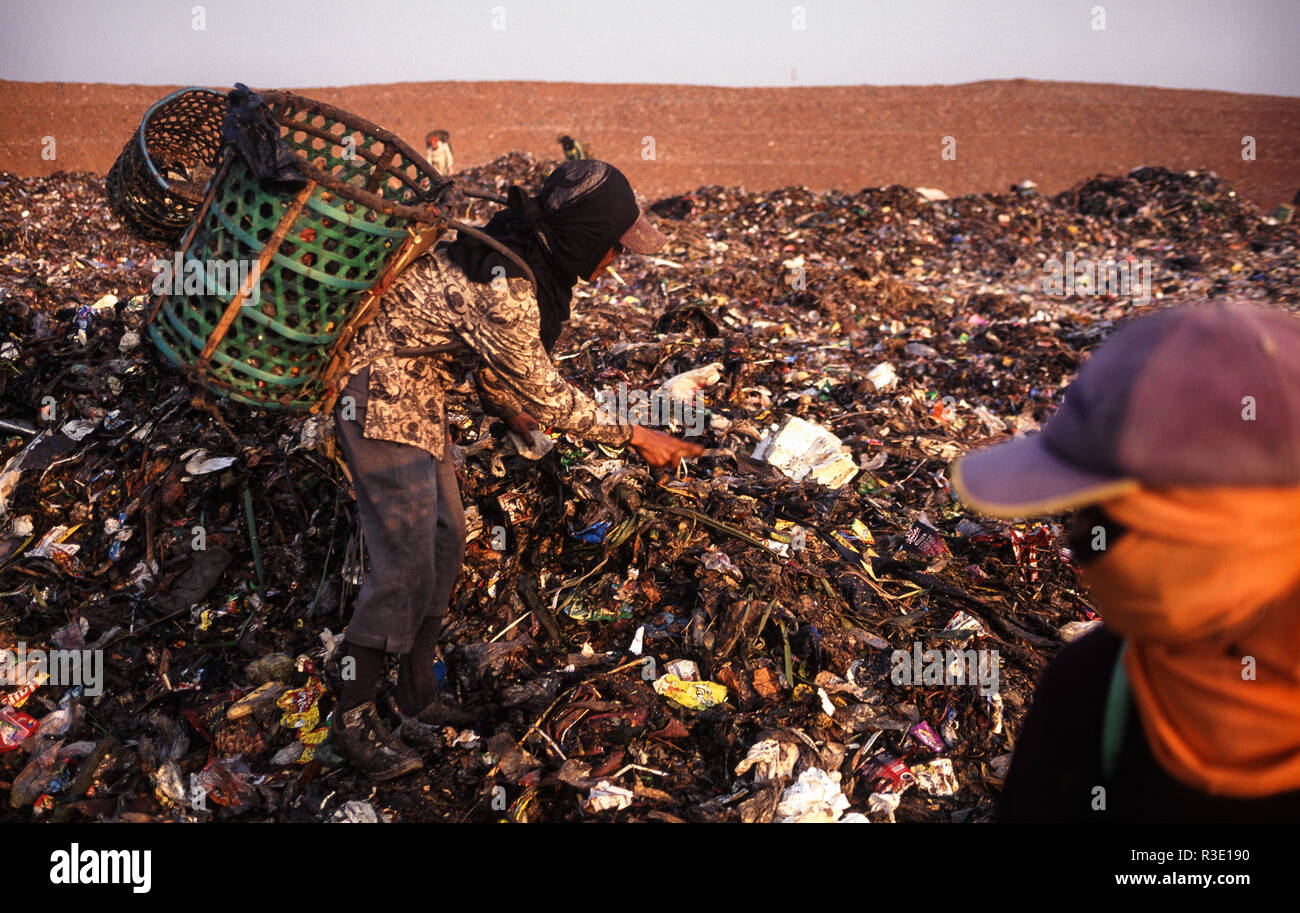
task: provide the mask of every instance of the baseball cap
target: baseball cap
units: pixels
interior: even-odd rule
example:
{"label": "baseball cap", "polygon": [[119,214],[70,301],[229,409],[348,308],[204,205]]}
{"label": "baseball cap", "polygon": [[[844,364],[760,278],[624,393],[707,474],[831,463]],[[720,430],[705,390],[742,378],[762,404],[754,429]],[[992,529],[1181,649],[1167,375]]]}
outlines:
{"label": "baseball cap", "polygon": [[636,221],[620,238],[620,244],[629,251],[644,255],[652,254],[660,250],[666,244],[667,238],[653,226],[649,222],[643,210],[638,207],[638,216]]}
{"label": "baseball cap", "polygon": [[1140,488],[1218,486],[1300,486],[1300,320],[1283,310],[1239,301],[1178,305],[1124,324],[1089,357],[1065,392],[1062,405],[1038,433],[1021,436],[962,457],[952,467],[952,485],[963,500],[982,513],[1008,518],[1050,514],[1105,501]]}

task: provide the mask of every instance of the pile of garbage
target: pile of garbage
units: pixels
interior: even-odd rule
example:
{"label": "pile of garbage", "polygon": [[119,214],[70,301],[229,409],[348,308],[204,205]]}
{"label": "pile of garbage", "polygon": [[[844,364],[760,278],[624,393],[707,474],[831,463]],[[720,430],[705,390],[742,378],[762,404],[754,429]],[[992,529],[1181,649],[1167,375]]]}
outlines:
{"label": "pile of garbage", "polygon": [[[658,392],[660,425],[705,444],[706,456],[663,476],[630,455],[549,432],[526,442],[482,414],[467,378],[448,407],[471,536],[437,668],[444,689],[477,718],[469,727],[401,727],[432,760],[423,773],[376,787],[331,751],[327,724],[340,686],[339,647],[365,563],[353,503],[329,424],[221,402],[183,384],[143,335],[154,260],[172,252],[131,238],[111,217],[97,176],[0,177],[0,800],[4,819],[367,821],[404,820],[987,821],[1036,682],[1059,646],[1098,623],[1063,545],[1060,521],[1010,523],[977,516],[954,499],[947,466],[969,448],[1041,426],[1085,355],[1124,318],[1166,302],[1233,294],[1297,310],[1297,228],[1266,217],[1213,175],[1144,168],[1123,177],[1097,177],[1051,199],[1028,186],[956,199],[895,185],[852,194],[708,188],[647,204],[671,242],[657,257],[619,259],[612,274],[580,289],[554,357],[573,382],[613,405]],[[1149,303],[1080,286],[1058,295],[1044,286],[1045,263],[1065,258],[1152,262]],[[515,153],[461,176],[481,189],[538,183],[555,164]],[[481,221],[493,208],[477,200],[468,209]]]}

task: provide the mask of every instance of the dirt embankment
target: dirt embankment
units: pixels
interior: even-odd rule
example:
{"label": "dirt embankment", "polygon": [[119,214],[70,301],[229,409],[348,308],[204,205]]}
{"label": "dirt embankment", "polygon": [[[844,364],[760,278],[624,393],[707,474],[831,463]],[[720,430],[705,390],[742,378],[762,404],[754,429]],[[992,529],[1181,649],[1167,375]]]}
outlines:
{"label": "dirt embankment", "polygon": [[[716,183],[758,190],[790,185],[849,191],[894,183],[937,187],[951,194],[1000,190],[1029,177],[1051,194],[1097,172],[1123,173],[1141,164],[1214,169],[1247,198],[1267,207],[1292,199],[1300,185],[1300,98],[1093,84],[1012,80],[929,87],[832,87],[735,89],[713,87],[512,82],[474,83],[411,83],[303,90],[303,94],[336,104],[376,121],[417,145],[432,127],[450,130],[459,167],[483,164],[512,149],[553,156],[561,131],[589,141],[596,155],[622,167],[641,193],[652,198]],[[61,170],[106,172],[149,104],[175,87],[0,81],[0,169],[33,176]],[[1244,136],[1255,137],[1256,161],[1242,160]],[[955,138],[956,159],[941,157],[944,136]],[[55,137],[55,160],[42,158],[47,136]]]}

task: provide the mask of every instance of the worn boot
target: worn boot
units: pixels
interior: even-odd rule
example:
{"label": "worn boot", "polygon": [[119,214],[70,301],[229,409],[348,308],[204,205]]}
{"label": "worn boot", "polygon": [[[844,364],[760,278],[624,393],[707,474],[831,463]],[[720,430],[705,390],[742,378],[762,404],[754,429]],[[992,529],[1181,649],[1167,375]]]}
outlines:
{"label": "worn boot", "polygon": [[359,770],[378,780],[393,779],[421,769],[423,765],[421,757],[392,735],[379,717],[374,701],[368,701],[333,717],[331,744],[341,756]]}
{"label": "worn boot", "polygon": [[416,715],[416,721],[426,725],[444,725],[463,726],[477,721],[478,715],[466,710],[450,700],[439,695],[435,695],[432,701]]}
{"label": "worn boot", "polygon": [[403,721],[413,720],[426,726],[441,726],[445,725],[464,726],[478,721],[479,715],[463,709],[454,699],[446,697],[435,690],[432,698],[413,717],[403,711],[397,695],[393,693],[381,694],[380,698],[384,703],[389,718]]}

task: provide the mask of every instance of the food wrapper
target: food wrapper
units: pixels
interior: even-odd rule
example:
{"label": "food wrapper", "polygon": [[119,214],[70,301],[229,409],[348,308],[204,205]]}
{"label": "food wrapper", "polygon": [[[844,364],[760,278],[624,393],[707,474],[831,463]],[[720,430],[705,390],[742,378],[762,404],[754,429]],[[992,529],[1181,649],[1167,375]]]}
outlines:
{"label": "food wrapper", "polygon": [[0,698],[0,705],[11,707],[15,709],[21,707],[34,692],[38,686],[34,683],[29,683],[18,689]]}
{"label": "food wrapper", "polygon": [[943,741],[927,721],[921,721],[910,728],[909,733],[916,742],[933,752],[938,753],[944,751],[946,747]]}
{"label": "food wrapper", "polygon": [[328,729],[322,728],[306,734],[308,736],[315,737],[315,733],[321,733],[318,741],[309,743],[304,740],[296,744],[301,745],[302,752],[292,763],[304,765],[316,760],[317,752],[321,750],[325,740],[328,735]]}
{"label": "food wrapper", "polygon": [[1026,531],[1014,526],[1008,530],[1014,556],[1030,584],[1038,581],[1040,569],[1038,559],[1040,552],[1050,553],[1054,538],[1050,528],[1041,524],[1036,524]]}
{"label": "food wrapper", "polygon": [[905,544],[912,550],[921,556],[928,558],[935,558],[948,553],[947,547],[937,529],[921,519],[917,519],[909,529],[905,538]]}
{"label": "food wrapper", "polygon": [[305,731],[315,729],[320,722],[320,712],[318,704],[314,704],[302,713],[285,713],[279,723],[286,728]]}
{"label": "food wrapper", "polygon": [[324,742],[328,738],[330,730],[325,726],[300,732],[298,739],[305,744],[310,745],[318,745]]}
{"label": "food wrapper", "polygon": [[311,677],[305,686],[285,692],[277,701],[277,706],[286,711],[280,722],[283,727],[307,731],[315,729],[320,721],[319,699],[324,692],[323,686],[315,677]]}
{"label": "food wrapper", "polygon": [[699,681],[700,677],[698,667],[696,663],[687,659],[680,659],[667,662],[664,668],[666,673],[675,675],[683,681],[688,682]]}
{"label": "food wrapper", "polygon": [[48,681],[49,677],[48,673],[36,664],[29,664],[20,669],[15,669],[10,672],[11,683],[19,685],[17,689],[0,697],[0,706],[8,706],[16,709],[22,706],[34,692]]}
{"label": "food wrapper", "polygon": [[900,794],[916,782],[915,775],[905,762],[886,751],[879,751],[870,757],[863,766],[863,776],[875,792]]}
{"label": "food wrapper", "polygon": [[38,720],[23,712],[6,706],[0,706],[0,752],[10,751],[19,747],[32,733],[38,726]]}
{"label": "food wrapper", "polygon": [[634,798],[634,793],[607,780],[601,780],[596,786],[592,787],[585,806],[587,812],[594,813],[611,809],[620,810],[630,806]]}
{"label": "food wrapper", "polygon": [[303,713],[316,703],[325,690],[316,678],[309,678],[308,683],[301,688],[288,690],[277,700],[277,706],[289,712],[296,713]]}
{"label": "food wrapper", "polygon": [[941,758],[926,764],[919,765],[911,770],[917,784],[920,788],[933,795],[940,796],[950,796],[955,794],[960,787],[956,777],[951,760],[946,758]]}
{"label": "food wrapper", "polygon": [[670,673],[662,676],[653,684],[656,692],[683,706],[693,709],[705,709],[723,703],[727,698],[727,690],[725,686],[714,682],[704,681],[683,681],[676,675]]}
{"label": "food wrapper", "polygon": [[613,606],[591,606],[585,605],[580,597],[575,599],[573,603],[563,611],[566,615],[576,621],[593,622],[610,622],[632,618],[632,608],[625,603]]}

